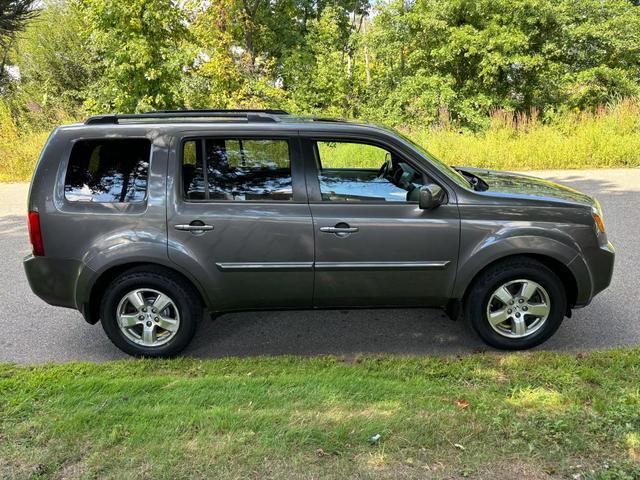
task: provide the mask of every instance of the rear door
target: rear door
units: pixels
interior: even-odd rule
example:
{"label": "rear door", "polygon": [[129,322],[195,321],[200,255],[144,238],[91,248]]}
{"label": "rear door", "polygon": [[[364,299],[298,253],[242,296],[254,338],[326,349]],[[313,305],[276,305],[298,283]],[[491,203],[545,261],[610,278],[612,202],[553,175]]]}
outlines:
{"label": "rear door", "polygon": [[395,148],[371,139],[317,136],[304,139],[305,163],[315,238],[315,281],[314,304],[320,307],[332,306],[401,305],[441,305],[447,300],[452,290],[457,264],[460,222],[453,192],[445,188],[449,192],[447,204],[432,210],[421,210],[418,205],[419,188],[428,183],[438,183],[421,164]]}
{"label": "rear door", "polygon": [[169,172],[169,189],[173,198],[168,207],[169,257],[198,278],[219,310],[286,307],[307,307],[311,305],[313,286],[313,227],[304,184],[298,139],[295,135],[260,133],[250,135],[218,134],[185,134],[175,140],[175,172]]}

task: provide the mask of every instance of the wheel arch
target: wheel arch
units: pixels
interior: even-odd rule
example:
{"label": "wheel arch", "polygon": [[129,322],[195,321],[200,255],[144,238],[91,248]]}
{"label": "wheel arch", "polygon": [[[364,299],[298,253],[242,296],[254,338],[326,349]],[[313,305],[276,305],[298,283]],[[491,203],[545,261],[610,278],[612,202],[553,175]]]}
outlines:
{"label": "wheel arch", "polygon": [[86,321],[91,324],[96,324],[99,320],[99,309],[101,294],[112,281],[120,275],[130,270],[148,268],[151,270],[165,272],[178,276],[188,284],[192,286],[200,298],[203,305],[208,305],[206,296],[204,291],[199,283],[178,269],[159,263],[144,261],[134,261],[110,266],[98,273],[95,273],[95,277],[87,291],[86,298],[81,302],[80,309]]}
{"label": "wheel arch", "polygon": [[564,285],[567,296],[568,316],[570,316],[571,309],[576,303],[578,292],[578,282],[574,274],[568,266],[556,258],[545,254],[537,253],[519,253],[517,254],[510,254],[494,259],[475,272],[464,285],[460,299],[464,300],[473,284],[484,272],[498,264],[520,258],[525,259],[532,259],[538,261],[546,266],[558,276]]}

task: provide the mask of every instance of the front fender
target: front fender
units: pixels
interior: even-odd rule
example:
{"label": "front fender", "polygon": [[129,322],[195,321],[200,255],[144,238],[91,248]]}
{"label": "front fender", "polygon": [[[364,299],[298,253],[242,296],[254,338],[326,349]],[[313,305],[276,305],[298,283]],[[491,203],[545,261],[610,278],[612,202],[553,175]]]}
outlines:
{"label": "front fender", "polygon": [[572,274],[576,282],[578,296],[576,303],[581,304],[592,296],[592,279],[579,247],[568,235],[556,232],[544,231],[544,237],[539,230],[534,228],[495,234],[487,237],[484,241],[465,251],[462,244],[453,296],[455,298],[462,298],[468,287],[479,272],[494,262],[510,256],[521,255],[539,255],[551,258],[565,265]]}

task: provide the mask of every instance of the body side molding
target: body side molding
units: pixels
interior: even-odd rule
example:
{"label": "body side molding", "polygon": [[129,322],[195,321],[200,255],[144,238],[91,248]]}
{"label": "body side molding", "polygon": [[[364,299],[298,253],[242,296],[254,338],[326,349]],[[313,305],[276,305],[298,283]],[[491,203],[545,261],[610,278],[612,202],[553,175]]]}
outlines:
{"label": "body side molding", "polygon": [[216,267],[222,271],[231,271],[262,270],[266,271],[273,270],[303,270],[305,271],[313,269],[325,271],[330,270],[358,270],[362,269],[373,270],[404,269],[438,269],[445,268],[451,261],[432,261],[430,262],[314,262],[273,262],[262,262],[216,263]]}

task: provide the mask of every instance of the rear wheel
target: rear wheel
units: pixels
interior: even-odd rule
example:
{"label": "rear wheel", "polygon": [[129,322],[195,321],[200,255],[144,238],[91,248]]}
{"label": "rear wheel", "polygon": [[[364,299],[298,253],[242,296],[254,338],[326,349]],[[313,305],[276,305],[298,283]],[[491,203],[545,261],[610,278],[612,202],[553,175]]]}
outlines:
{"label": "rear wheel", "polygon": [[566,291],[562,282],[555,273],[542,263],[529,258],[517,258],[504,261],[488,269],[473,283],[465,300],[465,315],[475,330],[486,343],[497,348],[514,350],[531,348],[547,340],[559,327],[564,317],[567,307]]}
{"label": "rear wheel", "polygon": [[119,276],[108,286],[101,303],[101,321],[103,328],[113,343],[119,348],[130,355],[152,357],[171,357],[183,350],[192,339],[202,312],[201,303],[199,297],[191,285],[180,277],[168,271],[151,269],[133,269]]}

